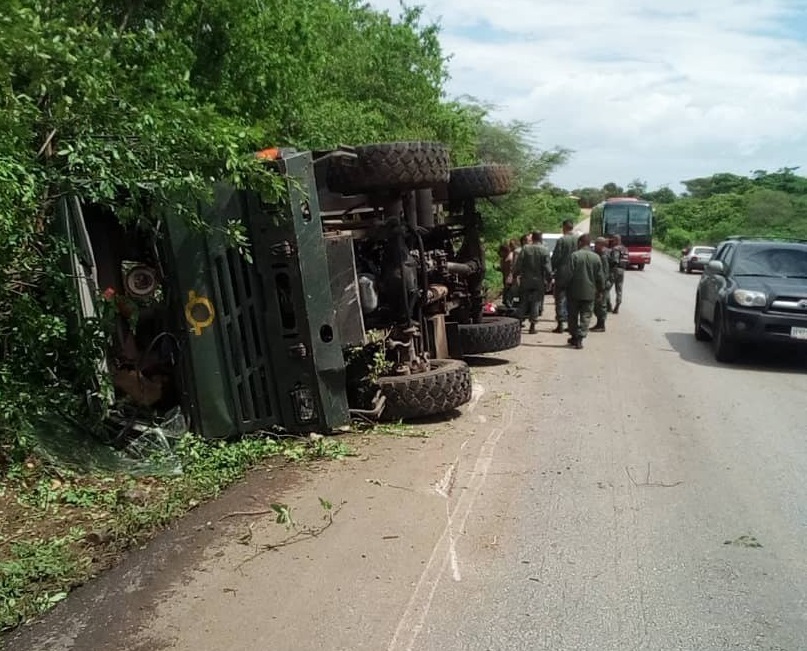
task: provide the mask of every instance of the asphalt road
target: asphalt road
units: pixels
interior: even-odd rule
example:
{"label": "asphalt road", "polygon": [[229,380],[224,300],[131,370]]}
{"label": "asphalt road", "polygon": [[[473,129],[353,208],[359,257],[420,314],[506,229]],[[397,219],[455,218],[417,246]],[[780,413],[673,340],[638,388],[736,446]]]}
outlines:
{"label": "asphalt road", "polygon": [[[807,441],[805,424],[806,363],[796,356],[757,353],[734,367],[715,364],[710,348],[692,337],[692,310],[697,277],[677,274],[676,262],[658,255],[644,272],[628,271],[622,313],[609,318],[606,334],[591,334],[582,352],[565,347],[565,336],[552,334],[549,319],[515,351],[474,365],[475,400],[451,423],[423,426],[431,435],[354,438],[360,456],[327,464],[285,482],[282,469],[254,476],[219,503],[207,507],[112,572],[77,592],[44,621],[9,640],[13,651],[79,649],[279,650],[468,651],[778,650],[807,650]],[[288,534],[268,516],[219,518],[229,511],[257,509],[271,500],[288,502],[301,524],[320,524],[319,496],[344,504],[330,527],[317,537],[256,556],[262,544],[279,542]]]}

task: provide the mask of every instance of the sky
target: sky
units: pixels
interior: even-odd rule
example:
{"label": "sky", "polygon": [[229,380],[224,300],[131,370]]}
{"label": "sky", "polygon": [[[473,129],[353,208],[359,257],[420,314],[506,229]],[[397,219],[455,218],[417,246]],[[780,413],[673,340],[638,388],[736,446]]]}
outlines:
{"label": "sky", "polygon": [[[540,148],[564,147],[575,151],[568,163],[553,174],[550,180],[564,188],[599,187],[611,180],[624,186],[638,177],[652,189],[666,185],[679,192],[680,181],[725,171],[749,176],[754,170],[804,166],[796,173],[807,175],[807,0],[414,0],[425,8],[425,19],[440,24],[443,50],[450,56],[448,92],[451,97],[470,95],[496,105],[495,118],[533,123],[536,142]],[[372,6],[399,15],[399,0],[370,0]]]}

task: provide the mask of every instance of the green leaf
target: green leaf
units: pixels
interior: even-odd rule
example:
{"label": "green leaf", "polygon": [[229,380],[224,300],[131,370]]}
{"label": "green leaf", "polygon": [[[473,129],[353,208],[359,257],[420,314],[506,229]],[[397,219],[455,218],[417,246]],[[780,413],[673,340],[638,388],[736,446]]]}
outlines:
{"label": "green leaf", "polygon": [[47,600],[49,604],[54,604],[59,602],[63,600],[68,596],[68,592],[59,592],[49,596]]}

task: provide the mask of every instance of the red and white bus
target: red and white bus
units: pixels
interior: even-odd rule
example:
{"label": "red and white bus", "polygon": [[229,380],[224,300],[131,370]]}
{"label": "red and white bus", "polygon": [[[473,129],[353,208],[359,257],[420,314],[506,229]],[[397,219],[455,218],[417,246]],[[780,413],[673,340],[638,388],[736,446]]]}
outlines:
{"label": "red and white bus", "polygon": [[643,270],[646,264],[650,264],[651,259],[653,228],[653,216],[652,205],[648,202],[640,199],[629,197],[615,197],[600,203],[592,209],[590,223],[590,233],[592,238],[619,235],[624,246],[629,250],[629,266],[636,266],[639,270]]}

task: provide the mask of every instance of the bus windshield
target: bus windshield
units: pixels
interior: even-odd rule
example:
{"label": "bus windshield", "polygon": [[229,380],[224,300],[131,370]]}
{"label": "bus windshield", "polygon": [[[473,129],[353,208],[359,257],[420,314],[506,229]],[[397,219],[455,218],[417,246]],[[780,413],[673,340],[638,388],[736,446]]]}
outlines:
{"label": "bus windshield", "polygon": [[649,239],[651,235],[652,224],[651,209],[648,205],[624,204],[617,204],[613,205],[605,205],[603,213],[603,230],[607,233],[633,239]]}

